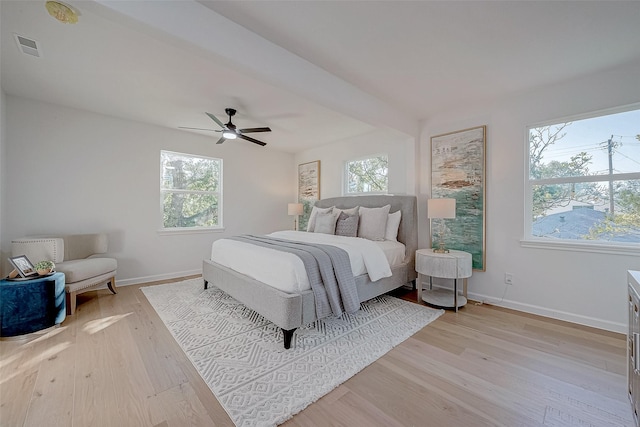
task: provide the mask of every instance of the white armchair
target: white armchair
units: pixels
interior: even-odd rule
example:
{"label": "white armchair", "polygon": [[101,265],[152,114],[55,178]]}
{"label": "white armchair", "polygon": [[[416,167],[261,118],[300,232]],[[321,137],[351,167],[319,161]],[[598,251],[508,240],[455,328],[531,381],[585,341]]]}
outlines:
{"label": "white armchair", "polygon": [[76,307],[76,295],[96,288],[106,283],[111,293],[116,294],[115,278],[117,270],[117,260],[113,258],[97,257],[93,255],[106,253],[108,245],[107,235],[103,233],[96,234],[80,234],[55,237],[33,237],[16,239],[12,240],[12,256],[25,255],[34,263],[44,260],[52,260],[56,266],[55,270],[65,274],[66,307],[68,316],[74,314]]}

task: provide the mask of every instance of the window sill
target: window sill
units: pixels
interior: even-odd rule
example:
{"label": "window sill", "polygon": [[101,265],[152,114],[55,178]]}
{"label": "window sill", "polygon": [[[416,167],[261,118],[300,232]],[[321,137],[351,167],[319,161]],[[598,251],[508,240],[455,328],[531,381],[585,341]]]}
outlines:
{"label": "window sill", "polygon": [[224,227],[218,228],[211,228],[203,227],[201,228],[165,228],[157,230],[158,235],[172,235],[195,234],[220,233],[225,231]]}
{"label": "window sill", "polygon": [[522,239],[520,242],[521,247],[527,248],[542,249],[559,250],[577,252],[584,252],[599,253],[615,255],[623,255],[636,256],[640,255],[640,246],[636,245],[622,244],[613,244],[589,242],[574,242],[565,240],[561,241],[557,241],[546,239]]}

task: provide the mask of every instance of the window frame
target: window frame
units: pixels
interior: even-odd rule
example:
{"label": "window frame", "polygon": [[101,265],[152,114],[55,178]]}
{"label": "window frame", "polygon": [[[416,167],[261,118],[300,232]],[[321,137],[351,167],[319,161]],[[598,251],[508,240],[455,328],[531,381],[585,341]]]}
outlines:
{"label": "window frame", "polygon": [[[389,194],[389,157],[388,153],[378,153],[376,154],[366,155],[355,158],[349,159],[344,161],[343,168],[343,176],[342,195],[345,196],[372,195],[384,195]],[[387,161],[387,190],[385,191],[354,192],[349,192],[349,163],[354,162],[362,161],[370,159],[377,158],[378,157],[386,157]]]}
{"label": "window frame", "polygon": [[602,253],[621,255],[640,255],[640,243],[618,242],[601,240],[567,239],[533,236],[533,220],[531,215],[533,208],[533,189],[535,185],[563,184],[639,180],[640,172],[589,175],[557,178],[531,179],[530,138],[530,130],[538,127],[551,126],[563,123],[594,118],[637,110],[640,110],[640,103],[627,105],[605,109],[548,120],[528,125],[525,128],[524,137],[525,141],[524,172],[524,235],[520,242],[521,246],[530,248]]}
{"label": "window frame", "polygon": [[[223,218],[223,159],[213,157],[160,149],[160,160],[159,164],[160,168],[159,179],[160,177],[159,194],[159,219],[160,227],[158,231],[159,234],[187,234],[196,233],[219,232],[224,231]],[[164,189],[164,182],[163,153],[167,153],[178,156],[208,160],[218,162],[218,169],[219,171],[217,191]],[[167,192],[189,194],[208,194],[216,196],[218,201],[218,224],[214,226],[173,227],[164,227],[164,194]]]}

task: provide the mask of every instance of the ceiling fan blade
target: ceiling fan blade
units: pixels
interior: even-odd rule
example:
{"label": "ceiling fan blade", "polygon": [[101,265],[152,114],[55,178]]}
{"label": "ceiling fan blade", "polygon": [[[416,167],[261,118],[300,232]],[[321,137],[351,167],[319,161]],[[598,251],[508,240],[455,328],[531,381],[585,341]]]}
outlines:
{"label": "ceiling fan blade", "polygon": [[268,127],[260,127],[258,128],[250,128],[240,129],[237,131],[244,133],[263,132],[271,132],[271,129]]}
{"label": "ceiling fan blade", "polygon": [[207,112],[204,113],[207,115],[219,125],[220,127],[224,129],[225,127],[225,125],[216,117],[212,114]]}
{"label": "ceiling fan blade", "polygon": [[224,142],[226,139],[225,137],[221,137],[216,143],[216,144],[220,144]]}
{"label": "ceiling fan blade", "polygon": [[180,126],[177,128],[184,129],[199,130],[206,131],[221,132],[221,130],[207,129],[202,128],[186,127]]}
{"label": "ceiling fan blade", "polygon": [[238,137],[254,143],[259,145],[264,146],[267,144],[263,142],[245,135],[239,134],[238,133]]}

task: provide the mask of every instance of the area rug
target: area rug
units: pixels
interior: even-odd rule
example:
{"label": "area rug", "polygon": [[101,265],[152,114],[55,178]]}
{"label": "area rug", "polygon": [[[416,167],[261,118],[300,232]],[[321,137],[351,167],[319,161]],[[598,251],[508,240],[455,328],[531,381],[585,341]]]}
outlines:
{"label": "area rug", "polygon": [[141,288],[144,294],[233,421],[238,426],[272,426],[282,423],[357,373],[442,314],[444,312],[385,295],[365,302],[357,313],[336,318],[329,318],[296,330],[290,350],[284,350],[282,330],[210,284],[207,290],[203,290],[203,280],[199,278],[180,282]]}

